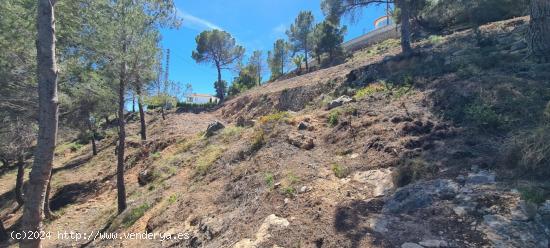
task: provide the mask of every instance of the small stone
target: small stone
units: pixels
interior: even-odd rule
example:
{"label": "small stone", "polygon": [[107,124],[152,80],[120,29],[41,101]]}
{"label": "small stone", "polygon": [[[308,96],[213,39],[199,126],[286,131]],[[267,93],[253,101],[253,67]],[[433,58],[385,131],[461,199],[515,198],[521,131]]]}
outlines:
{"label": "small stone", "polygon": [[289,203],[290,201],[290,199],[289,198],[285,198],[284,201],[284,203],[285,205]]}
{"label": "small stone", "polygon": [[467,214],[466,208],[462,206],[457,206],[453,208],[454,213],[459,216],[462,217]]}
{"label": "small stone", "polygon": [[302,186],[299,191],[299,193],[305,193],[309,190],[307,186]]}
{"label": "small stone", "polygon": [[401,248],[425,248],[415,243],[408,242],[403,244],[402,243]]}

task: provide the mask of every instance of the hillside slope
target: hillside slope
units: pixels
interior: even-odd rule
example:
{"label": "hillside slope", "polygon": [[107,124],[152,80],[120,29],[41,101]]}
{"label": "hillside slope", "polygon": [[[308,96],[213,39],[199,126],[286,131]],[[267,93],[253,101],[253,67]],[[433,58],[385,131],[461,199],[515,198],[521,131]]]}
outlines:
{"label": "hillside slope", "polygon": [[[145,232],[174,234],[170,240],[130,239],[50,239],[45,244],[49,247],[240,247],[548,247],[550,220],[550,202],[548,198],[548,183],[538,178],[548,176],[548,164],[526,167],[515,165],[509,142],[539,130],[550,95],[548,64],[536,64],[524,59],[527,51],[522,38],[526,30],[527,18],[519,18],[484,26],[477,32],[469,30],[443,37],[435,36],[416,44],[416,54],[410,57],[400,57],[398,43],[391,40],[358,52],[344,64],[255,88],[226,102],[215,112],[196,114],[169,113],[164,122],[156,112],[147,115],[150,141],[140,142],[135,116],[130,116],[126,178],[129,209],[116,217],[114,131],[100,142],[100,154],[92,158],[89,145],[79,148],[65,144],[58,147],[52,186],[52,208],[59,218],[46,224],[46,230],[53,231],[141,233]],[[8,214],[15,206],[11,195],[15,174],[10,172],[0,176],[2,216],[8,216],[4,223],[15,228],[21,211]],[[210,137],[204,137],[204,130],[216,119],[226,126]],[[343,100],[339,107],[333,99]]]}

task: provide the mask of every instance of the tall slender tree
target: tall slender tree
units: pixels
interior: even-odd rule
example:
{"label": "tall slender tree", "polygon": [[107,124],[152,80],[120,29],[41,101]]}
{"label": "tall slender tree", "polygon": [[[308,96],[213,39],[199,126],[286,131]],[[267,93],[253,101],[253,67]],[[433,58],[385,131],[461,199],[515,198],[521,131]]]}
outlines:
{"label": "tall slender tree", "polygon": [[263,70],[264,72],[264,63],[262,51],[258,50],[257,50],[252,53],[252,54],[249,60],[249,65],[252,69],[251,73],[256,77],[257,85],[259,86],[261,85]]}
{"label": "tall slender tree", "polygon": [[230,66],[241,60],[245,50],[242,46],[236,44],[235,39],[228,32],[219,30],[213,30],[211,31],[204,31],[197,36],[196,39],[197,47],[192,53],[192,58],[198,63],[211,63],[217,68],[218,76],[215,86],[217,92],[217,96],[222,101],[224,100],[226,84],[222,79],[221,69],[229,69]]}
{"label": "tall slender tree", "polygon": [[278,39],[274,44],[273,51],[268,52],[268,62],[271,72],[271,80],[276,79],[284,74],[284,70],[286,65],[290,62],[290,45],[286,41],[282,39]]}
{"label": "tall slender tree", "polygon": [[314,17],[311,11],[301,11],[293,23],[290,28],[286,33],[293,48],[295,52],[303,51],[305,58],[304,58],[306,69],[306,71],[309,71],[308,56],[311,49],[313,43],[311,37],[314,27]]}
{"label": "tall slender tree", "polygon": [[[56,41],[55,34],[55,22],[54,5],[55,1],[45,0],[38,0],[37,15],[37,39],[36,43],[37,53],[37,68],[39,104],[39,127],[37,145],[33,166],[30,175],[26,201],[22,219],[22,226],[24,231],[40,231],[43,217],[43,209],[47,187],[50,179],[57,136],[58,126],[58,106],[57,83],[57,70],[55,48]],[[21,241],[21,247],[40,247],[41,242],[40,239],[30,239],[28,238]]]}

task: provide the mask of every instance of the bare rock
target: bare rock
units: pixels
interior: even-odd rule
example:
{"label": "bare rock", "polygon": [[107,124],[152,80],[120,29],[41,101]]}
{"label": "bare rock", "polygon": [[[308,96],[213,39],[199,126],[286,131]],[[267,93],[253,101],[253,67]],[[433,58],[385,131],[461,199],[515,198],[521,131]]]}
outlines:
{"label": "bare rock", "polygon": [[425,248],[415,243],[408,242],[403,244],[402,243],[401,248]]}
{"label": "bare rock", "polygon": [[219,121],[215,121],[211,123],[208,126],[204,135],[206,137],[210,137],[214,135],[217,131],[222,129],[226,127]]}
{"label": "bare rock", "polygon": [[287,219],[279,217],[273,214],[272,214],[264,219],[264,221],[258,230],[255,236],[255,239],[244,239],[236,243],[233,247],[236,248],[249,248],[264,247],[264,243],[268,241],[272,237],[271,232],[287,228],[290,224]]}
{"label": "bare rock", "polygon": [[419,244],[424,247],[432,247],[436,248],[443,247],[448,247],[448,243],[446,241],[440,240],[426,240],[419,242]]}
{"label": "bare rock", "polygon": [[495,174],[491,172],[487,171],[482,171],[475,173],[471,173],[467,176],[466,180],[466,184],[491,184],[495,183]]}
{"label": "bare rock", "polygon": [[149,183],[154,180],[154,174],[152,170],[146,169],[145,169],[138,174],[138,184],[141,186],[143,186]]}
{"label": "bare rock", "polygon": [[288,135],[287,139],[288,143],[305,150],[310,150],[314,148],[314,145],[313,138],[307,136],[299,133],[292,133]]}
{"label": "bare rock", "polygon": [[326,109],[329,110],[343,105],[347,103],[355,101],[351,98],[351,97],[343,95],[338,98],[334,100],[333,100],[327,104]]}
{"label": "bare rock", "polygon": [[392,169],[378,169],[374,170],[364,171],[358,172],[353,175],[353,180],[362,183],[368,184],[370,189],[372,189],[374,197],[382,196],[388,194],[392,189],[393,191],[394,186],[392,178]]}

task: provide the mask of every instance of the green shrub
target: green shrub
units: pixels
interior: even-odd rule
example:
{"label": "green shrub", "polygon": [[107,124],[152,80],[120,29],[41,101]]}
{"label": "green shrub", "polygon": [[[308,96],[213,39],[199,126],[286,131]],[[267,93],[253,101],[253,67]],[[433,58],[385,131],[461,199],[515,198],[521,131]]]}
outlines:
{"label": "green shrub", "polygon": [[522,174],[534,176],[538,178],[544,178],[550,176],[550,126],[544,124],[543,126],[517,134],[512,138],[507,147],[506,160],[506,164],[509,168],[518,170],[522,172]]}
{"label": "green shrub", "polygon": [[334,111],[331,111],[328,117],[327,122],[331,128],[337,125],[339,121],[340,112],[336,110],[332,110]]}
{"label": "green shrub", "polygon": [[264,180],[266,184],[270,189],[274,187],[274,177],[272,173],[266,173],[264,176]]}
{"label": "green shrub", "polygon": [[151,156],[151,158],[155,159],[155,160],[161,157],[160,153],[157,151],[158,152],[154,152]]}
{"label": "green shrub", "polygon": [[349,170],[341,165],[336,163],[334,163],[331,168],[334,174],[337,178],[344,178],[348,176],[349,174]]}
{"label": "green shrub", "polygon": [[434,175],[438,172],[438,168],[432,164],[430,164],[420,159],[403,159],[398,162],[397,170],[393,174],[393,180],[394,184],[398,187],[402,187],[410,183],[418,180],[422,178],[426,178]]}
{"label": "green shrub", "polygon": [[387,90],[383,84],[384,83],[373,83],[375,84],[370,84],[367,86],[363,88],[358,90],[355,94],[354,97],[356,100],[360,100],[379,92],[383,92]]}
{"label": "green shrub", "polygon": [[126,214],[122,220],[122,226],[126,228],[131,226],[144,215],[146,211],[150,209],[151,207],[148,203],[144,203],[136,208],[132,209]]}
{"label": "green shrub", "polygon": [[177,196],[176,194],[172,194],[168,199],[168,203],[171,204],[175,203],[177,200]]}
{"label": "green shrub", "polygon": [[83,145],[79,143],[71,143],[69,147],[72,152],[75,152],[79,150],[83,147]]}
{"label": "green shrub", "polygon": [[499,129],[505,124],[505,120],[502,115],[496,113],[488,104],[477,102],[470,104],[466,107],[464,111],[466,120],[468,123],[483,129],[490,130],[494,130]]}
{"label": "green shrub", "polygon": [[267,115],[260,117],[260,121],[259,119],[260,124],[265,124],[269,122],[285,122],[289,121],[290,115],[288,112],[284,111],[279,111],[281,112],[278,112]]}
{"label": "green shrub", "polygon": [[265,142],[265,134],[263,130],[261,129],[257,129],[253,134],[251,142],[251,148],[250,148],[252,152],[255,152],[259,150],[264,146]]}
{"label": "green shrub", "polygon": [[521,198],[526,201],[531,203],[538,204],[536,205],[543,203],[546,199],[545,195],[545,191],[539,188],[531,186],[532,187],[523,187],[519,188],[519,191],[521,195]]}

